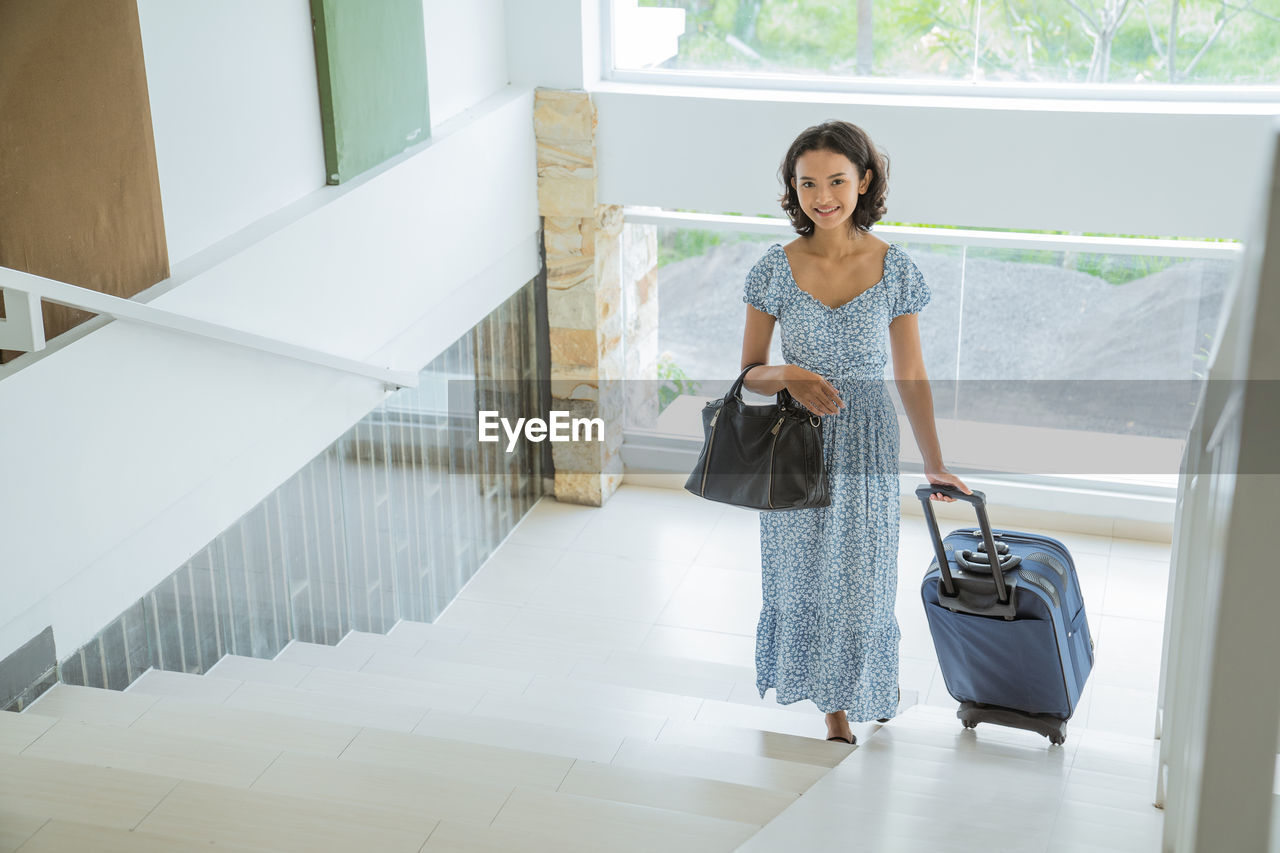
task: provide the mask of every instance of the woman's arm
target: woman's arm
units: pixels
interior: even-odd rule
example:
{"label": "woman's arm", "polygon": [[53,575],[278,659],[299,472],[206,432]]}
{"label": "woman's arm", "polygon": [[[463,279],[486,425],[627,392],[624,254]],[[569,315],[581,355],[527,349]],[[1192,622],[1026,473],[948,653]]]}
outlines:
{"label": "woman's arm", "polygon": [[767,365],[769,350],[776,318],[748,304],[743,340],[740,370],[753,362],[761,365],[748,372],[743,384],[751,392],[767,396],[774,395],[784,388],[800,403],[810,411],[820,415],[835,414],[843,405],[834,386],[818,375],[792,364]]}
{"label": "woman's arm", "polygon": [[[895,384],[901,397],[924,463],[926,477],[930,483],[955,485],[968,495],[972,491],[957,477],[948,471],[944,465],[936,428],[931,391],[924,365],[918,325],[918,314],[903,314],[893,319],[889,325]],[[932,498],[948,501],[955,499],[935,493]]]}
{"label": "woman's arm", "polygon": [[752,369],[744,380],[743,386],[754,393],[764,395],[774,395],[785,386],[785,369],[788,365],[767,365],[769,351],[776,319],[771,315],[748,304],[743,338],[740,370],[753,363],[763,365]]}

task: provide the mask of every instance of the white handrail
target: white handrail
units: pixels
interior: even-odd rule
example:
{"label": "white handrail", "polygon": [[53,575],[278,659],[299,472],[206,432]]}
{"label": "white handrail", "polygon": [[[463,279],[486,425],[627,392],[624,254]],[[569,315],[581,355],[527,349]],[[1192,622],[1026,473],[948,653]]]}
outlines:
{"label": "white handrail", "polygon": [[379,380],[391,388],[418,387],[417,371],[407,371],[372,364],[195,318],[134,301],[0,266],[0,292],[3,296],[7,319],[0,321],[0,348],[30,351],[42,349],[45,343],[40,308],[40,299],[118,319],[219,341]]}
{"label": "white handrail", "polygon": [[[1153,238],[1103,237],[991,231],[968,229],[885,225],[875,227],[875,233],[882,237],[927,244],[971,246],[992,249],[1031,249],[1136,255],[1237,260],[1243,255],[1244,243]],[[794,232],[788,220],[773,216],[747,216],[696,213],[665,210],[654,207],[623,205],[623,221],[628,224],[650,225],[785,236],[793,236]]]}

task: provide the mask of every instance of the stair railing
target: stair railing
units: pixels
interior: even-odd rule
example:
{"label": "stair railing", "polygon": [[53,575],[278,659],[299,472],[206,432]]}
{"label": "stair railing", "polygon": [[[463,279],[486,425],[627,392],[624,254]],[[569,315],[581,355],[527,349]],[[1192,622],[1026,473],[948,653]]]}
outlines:
{"label": "stair railing", "polygon": [[28,352],[41,351],[46,345],[44,326],[40,304],[43,300],[128,322],[174,331],[231,344],[379,380],[391,390],[419,385],[417,372],[372,364],[211,322],[74,285],[7,268],[0,266],[0,292],[6,316],[0,320],[0,349]]}

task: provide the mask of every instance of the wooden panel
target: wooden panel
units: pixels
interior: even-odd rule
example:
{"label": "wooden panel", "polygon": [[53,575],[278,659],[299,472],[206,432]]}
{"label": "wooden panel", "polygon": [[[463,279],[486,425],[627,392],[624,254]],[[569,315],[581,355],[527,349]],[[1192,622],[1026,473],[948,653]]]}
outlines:
{"label": "wooden panel", "polygon": [[[96,0],[90,4],[73,0],[0,0],[0,131],[0,265],[127,298],[168,276],[168,258],[136,0]],[[86,312],[44,304],[46,338],[52,338],[91,317]]]}
{"label": "wooden panel", "polygon": [[311,0],[315,39],[327,177],[328,184],[338,184],[386,160],[430,136],[422,0],[381,0],[375,4],[364,0]]}

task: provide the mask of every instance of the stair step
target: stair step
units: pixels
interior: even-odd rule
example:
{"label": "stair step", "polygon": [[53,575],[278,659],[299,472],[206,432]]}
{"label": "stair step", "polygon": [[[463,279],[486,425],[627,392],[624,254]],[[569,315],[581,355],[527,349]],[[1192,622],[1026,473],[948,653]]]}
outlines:
{"label": "stair step", "polygon": [[497,814],[515,787],[511,782],[477,781],[439,772],[438,768],[428,766],[411,768],[283,754],[253,784],[253,790],[352,805],[391,809],[403,814],[414,814],[420,821],[415,825],[428,832],[443,817],[488,825]]}
{"label": "stair step", "polygon": [[[379,651],[392,651],[413,656],[430,640],[441,644],[458,642],[467,636],[467,631],[446,626],[438,626],[427,623],[405,622],[401,621],[386,634],[357,631],[350,631],[337,643],[336,648],[345,649],[349,651],[367,650],[371,653]],[[419,625],[422,630],[415,630]]]}
{"label": "stair step", "polygon": [[617,650],[603,663],[578,663],[570,674],[572,678],[662,691],[711,699],[727,700],[732,692],[735,681],[745,676],[748,668],[663,655]]}
{"label": "stair step", "polygon": [[483,716],[474,714],[458,714],[434,710],[424,716],[413,732],[439,738],[447,738],[515,749],[522,749],[571,758],[607,762],[614,756],[624,739],[623,735],[574,730],[561,725]]}
{"label": "stair step", "polygon": [[600,849],[646,853],[656,850],[707,853],[714,851],[732,851],[758,830],[758,825],[688,814],[676,811],[518,786],[491,824],[495,829],[518,830],[546,840],[561,841],[568,838],[593,840]]}
{"label": "stair step", "polygon": [[219,659],[205,674],[210,677],[230,679],[235,681],[294,686],[311,671],[311,667],[291,662],[271,660],[228,654]]}
{"label": "stair step", "polygon": [[[730,701],[705,699],[695,718],[696,722],[729,727],[742,727],[793,735],[806,738],[825,738],[826,727],[823,713],[815,708],[811,714],[801,714],[776,706],[742,704]],[[856,727],[860,724],[850,723],[861,743],[862,737]]]}
{"label": "stair step", "polygon": [[[852,745],[837,741],[826,741],[825,737],[801,736],[746,728],[721,726],[696,722],[670,722],[656,739],[659,744],[683,745],[806,764],[829,769],[840,763],[856,748]],[[823,721],[817,720],[816,726],[824,726]]]}
{"label": "stair step", "polygon": [[585,707],[622,710],[639,713],[658,714],[673,719],[693,719],[704,701],[700,698],[668,692],[572,678],[555,678],[544,676],[535,676],[521,696],[548,705],[557,704],[569,707]]}
{"label": "stair step", "polygon": [[239,681],[226,678],[207,678],[201,675],[161,670],[150,668],[136,679],[125,689],[125,693],[187,700],[208,703],[221,703],[239,686]]}
{"label": "stair step", "polygon": [[638,651],[647,653],[685,657],[689,659],[747,667],[754,667],[755,637],[659,624],[655,624]]}
{"label": "stair step", "polygon": [[223,703],[228,707],[270,712],[314,720],[321,720],[363,727],[370,727],[409,732],[419,723],[428,710],[425,706],[395,704],[356,695],[341,695],[292,687],[245,682]]}
{"label": "stair step", "polygon": [[[167,678],[149,685],[154,688],[176,689],[177,698],[164,692],[145,697],[156,701],[128,726],[132,730],[162,735],[197,734],[206,740],[273,751],[287,750],[300,753],[337,757],[360,730],[360,726],[229,706],[211,702],[190,700],[193,693],[182,682],[204,678],[193,674],[166,673]],[[64,712],[63,719],[105,725],[118,724],[125,715],[112,709],[118,704],[130,709],[136,698],[132,693],[57,684],[49,692],[59,692],[56,708]],[[37,716],[32,709],[31,720],[47,720],[51,726],[58,718]],[[241,687],[241,682],[225,681],[234,688]]]}
{"label": "stair step", "polygon": [[345,750],[361,730],[358,726],[219,705],[161,701],[141,716],[131,727],[135,730],[159,734],[188,735],[217,743],[266,750],[285,751],[291,754],[336,758]]}
{"label": "stair step", "polygon": [[[287,686],[309,691],[340,696],[354,696],[394,704],[465,712],[473,707],[486,692],[481,688],[355,671],[344,671],[318,667],[306,667],[306,673],[296,683]],[[128,692],[220,704],[226,701],[242,682],[224,678],[209,678],[183,673],[160,672],[152,670],[134,682]],[[280,686],[281,679],[276,679],[255,663],[251,665],[247,674],[254,676],[252,683]],[[295,664],[281,662],[288,668]]]}
{"label": "stair step", "polygon": [[452,684],[519,693],[526,688],[533,675],[523,671],[470,663],[436,660],[387,652],[376,652],[363,666],[360,671]]}
{"label": "stair step", "polygon": [[217,844],[240,844],[273,851],[307,853],[327,851],[376,850],[382,853],[418,853],[437,821],[409,810],[313,800],[256,790],[246,790],[182,781],[137,825],[140,831]]}
{"label": "stair step", "polygon": [[[655,737],[663,716],[687,720],[698,714],[698,721],[737,727],[781,732],[813,738],[822,732],[820,714],[802,715],[778,708],[754,707],[643,688],[635,688],[584,679],[533,676],[523,694],[487,694],[481,690],[425,682],[415,678],[360,672],[346,672],[314,667],[295,685],[298,689],[318,691],[335,696],[353,696],[385,702],[464,713],[471,712],[506,718],[523,716],[503,707],[529,707],[529,712],[546,723],[600,729],[596,715],[579,713],[583,706],[624,713],[617,719],[625,735]],[[199,681],[198,677],[168,672],[166,679],[176,682],[184,678]],[[694,663],[693,677],[699,676],[700,662]],[[406,658],[384,658],[387,663]],[[556,707],[564,710],[558,715],[553,711]],[[258,675],[263,671],[255,665]]]}
{"label": "stair step", "polygon": [[[96,764],[116,762],[118,766],[197,781],[217,780],[242,786],[252,780],[278,749],[285,749],[301,762],[305,752],[331,757],[340,752],[343,761],[372,773],[379,767],[412,774],[426,768],[462,780],[557,787],[571,777],[570,789],[579,784],[588,764],[579,762],[575,776],[566,757],[591,758],[605,769],[623,739],[606,734],[618,728],[611,722],[597,736],[566,735],[560,726],[517,723],[515,733],[508,721],[461,715],[434,730],[434,735],[422,736],[425,727],[410,735],[322,723],[233,708],[174,702],[156,704],[128,730],[103,731],[98,727],[81,728],[77,733],[91,742],[82,744],[73,739],[61,745],[69,753],[45,755]],[[659,764],[636,769],[620,765],[596,773],[613,773],[612,795],[584,786],[573,792],[631,802],[630,796],[641,796],[643,804],[670,807],[673,791],[731,784],[735,793],[729,803],[774,802],[781,810],[776,791],[761,791],[742,784],[736,770],[717,781],[673,777]],[[706,743],[714,739],[719,747],[750,751],[749,737],[762,737],[765,743],[756,749],[767,755],[797,755],[797,747],[778,748],[769,738],[786,737],[742,731],[737,743],[729,743],[716,726],[698,726],[699,753],[709,752]],[[681,796],[686,811],[701,813],[702,799]],[[814,741],[800,746],[839,754],[835,744]],[[713,816],[743,819],[722,801]],[[123,694],[103,690],[101,699],[125,699]],[[338,781],[351,775],[337,768],[331,772]],[[625,777],[639,771],[645,786]],[[92,687],[75,692],[83,698],[96,691]],[[276,779],[276,764],[262,778]],[[530,755],[529,750],[566,756]],[[743,800],[739,793],[753,791],[758,793]],[[822,758],[800,753],[811,762]],[[101,707],[102,701],[86,703]]]}
{"label": "stair step", "polygon": [[[468,783],[445,774],[423,773],[418,767],[394,770],[352,762],[281,755],[249,790],[185,780],[150,792],[156,803],[138,826],[139,832],[197,843],[236,844],[275,850],[418,850],[438,823],[437,812],[448,812],[452,822],[490,823],[497,829],[525,833],[565,847],[566,834],[614,849],[730,850],[755,831],[759,824],[710,817],[678,810],[534,787]],[[6,775],[25,780],[43,778],[61,792],[67,780],[103,778],[101,768],[21,757],[4,757]],[[115,771],[111,779],[140,778],[156,784],[154,775]],[[131,733],[119,727],[74,724],[118,736]],[[35,811],[65,811],[65,803],[56,803]],[[128,817],[135,823],[144,813],[139,805]],[[81,808],[79,818],[100,822]],[[22,799],[12,801],[21,808],[27,805]],[[651,788],[662,780],[649,778]],[[107,796],[114,806],[121,798]]]}
{"label": "stair step", "polygon": [[665,772],[586,761],[576,761],[557,791],[651,806],[758,825],[773,818],[796,799],[796,794],[724,781],[677,775]]}
{"label": "stair step", "polygon": [[802,793],[831,769],[824,766],[682,744],[666,743],[626,738],[610,763],[616,766],[645,769],[748,785],[753,787],[798,794]]}
{"label": "stair step", "polygon": [[[434,639],[442,641],[460,641],[468,636],[470,630],[449,625],[402,620],[389,630],[385,636],[387,640],[405,648],[407,653],[413,653],[428,641]],[[363,632],[351,632],[349,635]]]}
{"label": "stair step", "polygon": [[[50,822],[45,816],[38,817],[6,810],[0,802],[0,851],[15,852],[39,830]],[[91,848],[83,845],[75,846],[67,845],[56,849],[61,853],[66,850],[86,850]]]}
{"label": "stair step", "polygon": [[647,620],[636,620],[576,613],[530,606],[515,606],[458,598],[433,623],[468,628],[469,637],[479,634],[511,638],[550,641],[563,641],[614,648],[638,649],[654,623]]}
{"label": "stair step", "polygon": [[[513,684],[522,686],[530,673],[557,676],[567,675],[575,664],[582,662],[603,662],[612,650],[608,647],[581,643],[529,639],[471,632],[465,640],[446,635],[433,637],[412,653],[409,645],[398,643],[380,635],[366,634],[353,639],[354,632],[336,646],[292,642],[277,656],[276,661],[341,670],[383,672],[403,671],[426,675],[431,678],[491,688],[510,688]],[[408,663],[411,658],[425,663]]]}
{"label": "stair step", "polygon": [[26,709],[23,713],[95,723],[128,726],[149,709],[158,701],[158,697],[137,693],[128,693],[60,683],[55,684]]}
{"label": "stair step", "polygon": [[279,749],[257,749],[151,731],[140,731],[120,726],[60,720],[22,752],[25,757],[119,769],[246,789],[277,757]]}
{"label": "stair step", "polygon": [[274,662],[285,662],[311,667],[320,666],[342,670],[359,670],[374,653],[367,642],[357,641],[347,645],[327,645],[292,640],[274,658]]}
{"label": "stair step", "polygon": [[589,838],[575,838],[571,834],[558,838],[539,837],[522,830],[500,829],[444,819],[437,826],[422,849],[421,853],[511,853],[515,851],[522,853],[600,853],[601,848],[597,840]]}
{"label": "stair step", "polygon": [[120,769],[89,766],[26,756],[0,754],[0,802],[5,813],[42,821],[55,818],[128,830],[137,824],[178,784],[175,779]]}
{"label": "stair step", "polygon": [[[416,772],[445,772],[457,779],[555,788],[562,783],[574,757],[606,763],[618,749],[627,725],[659,726],[662,717],[609,712],[597,721],[600,728],[594,733],[566,731],[563,725],[533,723],[521,718],[523,707],[510,708],[514,720],[471,715],[437,716],[432,727],[421,724],[414,734],[396,734],[220,706],[176,701],[159,703],[141,716],[130,729],[113,732],[81,732],[107,742],[102,746],[69,744],[70,758],[91,763],[120,762],[122,766],[200,781],[215,779],[230,784],[246,784],[233,774],[240,765],[230,759],[246,753],[267,759],[282,750],[300,757],[330,758],[339,754],[354,767],[383,767]],[[125,693],[86,688],[72,693],[99,709],[109,700],[126,701]],[[227,762],[210,770],[199,763],[231,746]],[[721,735],[713,725],[697,727],[704,742]],[[737,749],[743,749],[752,732],[741,728]],[[133,751],[115,760],[110,749]],[[258,684],[266,690],[300,690]],[[549,719],[559,719],[562,712],[553,708]],[[699,784],[704,780],[680,780],[682,785]],[[649,776],[663,775],[650,768]],[[103,695],[88,700],[95,691]]]}
{"label": "stair step", "polygon": [[[96,853],[207,853],[210,847],[209,841],[188,840],[150,834],[132,830],[115,829],[97,825],[55,819],[42,822],[38,829],[21,848],[22,853],[66,853],[70,851],[92,851]],[[218,850],[239,851],[261,851],[261,847],[247,847],[238,845],[218,844]],[[3,830],[0,828],[0,845],[3,845]],[[4,850],[16,850],[16,847],[0,847]]]}
{"label": "stair step", "polygon": [[529,642],[519,638],[496,637],[479,634],[457,643],[429,641],[414,656],[420,659],[475,664],[553,677],[566,677],[578,663],[604,662],[611,650],[607,647],[579,643]]}
{"label": "stair step", "polygon": [[434,772],[474,781],[517,784],[555,789],[565,777],[573,763],[573,759],[537,751],[527,744],[518,749],[418,734],[407,734],[365,728],[359,732],[342,754],[341,759],[365,764],[410,769],[430,768]]}
{"label": "stair step", "polygon": [[[57,722],[56,717],[33,714],[6,712],[0,712],[0,753],[17,754],[38,738],[49,728]],[[0,809],[4,804],[0,803]]]}
{"label": "stair step", "polygon": [[487,694],[483,688],[466,685],[441,683],[418,679],[364,672],[347,672],[316,667],[297,685],[300,689],[336,695],[356,695],[391,704],[410,705],[426,709],[436,709],[461,713],[469,712]]}
{"label": "stair step", "polygon": [[756,678],[752,667],[702,660],[674,655],[619,649],[614,649],[603,665],[637,673],[675,674],[693,679],[704,679],[711,682],[732,684],[737,681]]}
{"label": "stair step", "polygon": [[471,710],[469,714],[499,719],[537,723],[564,728],[577,732],[589,732],[605,736],[626,736],[655,739],[669,720],[665,715],[614,709],[590,708],[554,702],[547,703],[522,695],[512,696],[496,694],[486,696]]}

